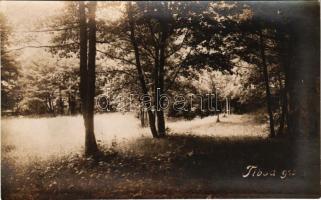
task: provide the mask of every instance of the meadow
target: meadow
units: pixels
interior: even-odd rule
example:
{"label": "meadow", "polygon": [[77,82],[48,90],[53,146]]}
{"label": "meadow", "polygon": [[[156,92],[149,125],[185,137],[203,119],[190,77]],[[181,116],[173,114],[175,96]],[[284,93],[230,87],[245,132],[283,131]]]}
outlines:
{"label": "meadow", "polygon": [[[156,139],[151,137],[148,128],[141,128],[139,122],[132,113],[112,113],[95,115],[95,127],[97,140],[102,153],[95,159],[83,157],[84,129],[81,116],[46,118],[2,118],[2,195],[8,199],[44,199],[107,198],[207,198],[235,196],[246,197],[253,195],[266,195],[275,190],[279,196],[290,195],[291,187],[284,186],[281,192],[279,186],[285,183],[280,177],[283,170],[291,170],[292,165],[287,158],[291,157],[289,145],[285,140],[268,138],[267,124],[256,121],[254,115],[230,115],[226,117],[221,117],[221,122],[216,123],[216,116],[211,116],[201,119],[168,121],[167,129],[169,134],[166,138]],[[248,165],[264,166],[264,170],[275,169],[277,174],[273,177],[253,176],[246,178],[241,177],[246,173],[246,169]],[[274,181],[278,182],[267,187],[268,183]],[[291,181],[292,177],[286,177],[287,183]],[[246,195],[241,191],[247,191]]]}
{"label": "meadow", "polygon": [[[19,161],[24,162],[34,159],[48,159],[65,155],[72,153],[80,153],[83,151],[84,139],[84,128],[82,116],[65,116],[46,118],[30,118],[26,117],[16,118],[3,118],[1,122],[1,130],[2,134],[1,139],[3,148],[10,148],[15,149],[9,153],[18,158]],[[265,124],[257,124],[251,115],[229,115],[227,118],[221,118],[221,123],[216,123],[216,116],[211,116],[204,118],[197,118],[193,120],[188,120],[169,121],[167,127],[171,133],[187,135],[202,136],[211,136],[217,138],[240,138],[244,137],[263,138],[268,136]],[[126,143],[142,137],[151,138],[149,127],[142,128],[139,121],[133,113],[109,113],[107,114],[99,114],[95,115],[95,130],[96,138],[99,144],[107,146],[117,143],[119,146],[126,147]]]}

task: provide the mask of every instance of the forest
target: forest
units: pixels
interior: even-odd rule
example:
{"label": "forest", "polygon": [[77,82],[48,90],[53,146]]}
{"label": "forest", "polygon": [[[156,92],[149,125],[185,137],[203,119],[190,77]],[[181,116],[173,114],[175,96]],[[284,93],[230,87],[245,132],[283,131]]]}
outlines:
{"label": "forest", "polygon": [[318,1],[241,2],[208,1],[106,2],[69,1],[65,2],[33,2],[29,4],[22,2],[1,2],[0,18],[1,38],[1,193],[3,199],[64,199],[87,198],[195,198],[238,197],[319,197],[320,183],[320,29],[320,7]]}

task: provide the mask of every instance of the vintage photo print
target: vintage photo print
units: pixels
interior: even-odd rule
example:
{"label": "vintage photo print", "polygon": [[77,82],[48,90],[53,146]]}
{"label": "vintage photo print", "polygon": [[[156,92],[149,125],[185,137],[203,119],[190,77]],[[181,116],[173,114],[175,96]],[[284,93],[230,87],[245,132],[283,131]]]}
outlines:
{"label": "vintage photo print", "polygon": [[0,1],[1,64],[1,198],[6,200],[51,199],[97,199],[246,198],[320,198],[320,2],[312,1],[109,1]]}

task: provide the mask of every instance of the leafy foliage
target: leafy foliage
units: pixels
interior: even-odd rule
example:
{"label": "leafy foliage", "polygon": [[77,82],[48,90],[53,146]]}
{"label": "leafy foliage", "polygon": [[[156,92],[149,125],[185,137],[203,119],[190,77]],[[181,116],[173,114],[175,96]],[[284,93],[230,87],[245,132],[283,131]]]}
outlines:
{"label": "leafy foliage", "polygon": [[8,25],[7,20],[4,14],[0,12],[0,19],[1,39],[1,107],[2,112],[10,109],[12,110],[16,105],[20,98],[19,91],[19,86],[17,81],[20,75],[19,70],[19,63],[15,59],[15,55],[7,51],[10,45],[10,41],[11,27]]}

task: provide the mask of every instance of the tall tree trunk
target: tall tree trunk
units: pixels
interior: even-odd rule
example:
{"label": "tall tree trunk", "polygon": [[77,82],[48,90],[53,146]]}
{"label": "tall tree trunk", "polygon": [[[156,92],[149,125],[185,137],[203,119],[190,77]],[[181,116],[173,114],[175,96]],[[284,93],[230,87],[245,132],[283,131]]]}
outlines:
{"label": "tall tree trunk", "polygon": [[215,111],[217,115],[217,117],[216,122],[220,122],[219,114],[218,105],[217,94],[217,90],[215,87]]}
{"label": "tall tree trunk", "polygon": [[76,100],[74,95],[70,92],[70,105],[69,103],[70,110],[70,114],[73,115],[75,114]]}
{"label": "tall tree trunk", "polygon": [[[154,107],[155,111],[154,112],[155,118],[155,122],[157,122],[158,134],[159,137],[159,118],[158,118],[160,114],[159,111],[160,111],[159,100],[159,94],[158,94],[160,89],[159,86],[159,47],[155,42],[154,46],[155,50],[154,69],[154,100]],[[153,34],[155,33],[150,33]]]}
{"label": "tall tree trunk", "polygon": [[87,91],[88,97],[88,117],[86,135],[86,144],[85,151],[87,155],[92,155],[96,154],[98,150],[94,132],[94,108],[95,86],[95,82],[96,76],[95,78],[96,56],[96,21],[95,17],[96,9],[97,2],[89,2],[88,5],[89,22],[88,26],[89,30],[88,31],[88,46],[89,44],[88,51],[88,93]]}
{"label": "tall tree trunk", "polygon": [[[276,35],[277,41],[277,45],[280,61],[281,67],[281,72],[279,73],[278,75],[278,79],[280,87],[281,93],[280,107],[281,111],[280,122],[279,128],[277,134],[279,136],[284,135],[284,129],[288,122],[288,87],[289,81],[288,72],[291,61],[290,56],[292,55],[292,51],[290,41],[289,43],[289,38],[286,38],[286,36],[285,32],[286,32],[283,27],[278,27],[278,31],[276,32],[280,33]],[[280,73],[283,72],[284,76],[284,85],[283,83],[283,79],[281,75],[283,73]]]}
{"label": "tall tree trunk", "polygon": [[53,115],[54,116],[55,116],[55,112],[53,104],[53,100],[51,95],[49,95],[49,103],[51,112]]}
{"label": "tall tree trunk", "polygon": [[145,121],[144,116],[145,118],[144,109],[142,106],[140,109],[140,113],[139,111],[140,115],[141,125],[143,127],[145,127]]}
{"label": "tall tree trunk", "polygon": [[228,115],[228,98],[226,96],[226,106],[225,110],[226,108],[224,116],[227,115]]}
{"label": "tall tree trunk", "polygon": [[286,121],[287,111],[287,92],[285,88],[283,88],[282,95],[282,104],[280,120],[280,124],[278,132],[278,135],[283,135],[284,131],[284,126]]}
{"label": "tall tree trunk", "polygon": [[259,30],[260,48],[261,58],[262,62],[264,79],[266,92],[266,98],[268,111],[270,126],[270,137],[274,137],[275,136],[274,123],[272,108],[271,95],[270,91],[269,82],[268,71],[266,62],[265,53],[264,41],[263,37],[262,30]]}
{"label": "tall tree trunk", "polygon": [[50,93],[48,96],[48,101],[49,111],[52,115],[54,113],[52,101]]}
{"label": "tall tree trunk", "polygon": [[287,68],[288,81],[288,102],[289,106],[288,113],[288,127],[293,144],[292,145],[296,162],[292,165],[299,171],[304,171],[304,180],[308,180],[301,187],[306,189],[303,192],[320,196],[320,107],[320,16],[320,5],[318,1],[313,3],[301,3],[295,4],[296,12],[296,16],[304,16],[291,21],[289,25],[290,29],[290,39],[289,43],[292,47],[291,57],[291,65]]}
{"label": "tall tree trunk", "polygon": [[147,127],[149,122],[148,121],[148,113],[145,108],[145,107],[142,106],[140,109],[141,121],[141,126],[143,127]]}
{"label": "tall tree trunk", "polygon": [[281,26],[278,30],[279,34],[277,35],[278,43],[278,47],[281,66],[281,69],[284,74],[284,86],[282,83],[282,78],[280,75],[280,83],[282,90],[282,98],[280,126],[278,131],[278,135],[283,135],[285,131],[284,129],[286,125],[286,130],[288,134],[292,132],[290,129],[292,126],[291,124],[293,120],[289,120],[289,104],[290,100],[289,91],[289,84],[291,80],[289,79],[290,71],[291,71],[290,67],[292,64],[293,47],[292,45],[293,41],[291,41],[292,35],[287,33],[289,30]]}
{"label": "tall tree trunk", "polygon": [[64,104],[62,98],[61,87],[59,87],[59,114],[63,115],[64,113]]}
{"label": "tall tree trunk", "polygon": [[[138,74],[139,80],[141,85],[142,91],[144,95],[148,95],[148,91],[145,80],[143,72],[140,61],[140,56],[139,52],[138,45],[135,38],[135,25],[132,12],[132,8],[130,8],[129,11],[129,16],[130,34],[131,42],[134,48],[135,57],[136,67]],[[151,109],[148,109],[147,111],[149,120],[148,120],[152,135],[155,138],[159,137],[158,136],[155,124],[155,117]],[[130,3],[129,6],[131,6]]]}
{"label": "tall tree trunk", "polygon": [[165,56],[166,40],[168,36],[168,28],[166,22],[166,21],[161,20],[162,33],[161,37],[160,46],[159,50],[160,50],[158,66],[159,67],[158,74],[158,86],[159,88],[157,98],[158,96],[158,101],[160,109],[157,110],[158,128],[159,136],[161,137],[165,136],[165,119],[163,107],[164,103],[160,98],[164,93],[164,80]]}
{"label": "tall tree trunk", "polygon": [[[82,103],[82,112],[84,120],[85,130],[85,156],[91,156],[95,155],[98,149],[94,133],[94,124],[93,120],[94,108],[94,99],[95,83],[94,85],[95,77],[95,69],[96,37],[95,11],[96,3],[89,3],[89,13],[90,17],[89,22],[89,35],[87,32],[86,14],[84,2],[79,2],[79,8],[80,30],[80,92]],[[89,37],[89,58],[86,57],[88,53],[87,49],[88,35]]]}
{"label": "tall tree trunk", "polygon": [[71,95],[69,90],[68,93],[68,114],[71,115],[72,114],[71,107]]}
{"label": "tall tree trunk", "polygon": [[218,110],[216,111],[217,117],[216,122],[220,122],[220,112]]}

